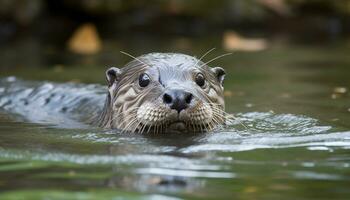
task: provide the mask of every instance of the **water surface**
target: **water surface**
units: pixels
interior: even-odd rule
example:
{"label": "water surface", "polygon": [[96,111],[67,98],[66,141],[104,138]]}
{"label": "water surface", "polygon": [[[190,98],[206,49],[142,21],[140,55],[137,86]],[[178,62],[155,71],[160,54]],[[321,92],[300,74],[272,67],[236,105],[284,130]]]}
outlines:
{"label": "water surface", "polygon": [[[4,70],[0,82],[0,199],[38,199],[42,198],[61,199],[109,199],[120,197],[135,199],[329,199],[350,199],[350,100],[348,92],[336,92],[339,87],[348,89],[350,85],[350,61],[347,48],[336,46],[324,47],[277,47],[262,52],[250,53],[238,52],[212,64],[223,66],[228,73],[225,84],[227,111],[234,114],[237,120],[227,128],[213,133],[199,134],[154,135],[122,134],[114,130],[104,130],[81,123],[101,109],[105,95],[104,74],[105,66],[95,66],[102,61],[118,65],[129,60],[114,52],[106,52],[94,58],[81,58],[86,64],[76,65],[77,61],[64,54],[66,64],[57,65],[56,61],[38,59],[28,61],[28,67],[23,67],[24,62],[16,61],[16,68]],[[10,58],[2,58],[10,66],[14,61]],[[194,50],[200,55],[203,45]],[[139,53],[150,51],[142,48]]]}

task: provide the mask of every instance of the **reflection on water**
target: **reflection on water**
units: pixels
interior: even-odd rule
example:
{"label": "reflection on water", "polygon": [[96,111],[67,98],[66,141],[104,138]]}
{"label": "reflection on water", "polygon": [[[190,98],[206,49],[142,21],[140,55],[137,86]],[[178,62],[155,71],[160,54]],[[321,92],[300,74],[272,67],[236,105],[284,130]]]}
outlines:
{"label": "reflection on water", "polygon": [[8,77],[0,82],[2,86],[2,89],[0,105],[3,109],[19,114],[24,117],[33,122],[54,124],[58,126],[67,127],[72,127],[76,126],[82,128],[83,124],[78,122],[85,118],[86,121],[88,118],[97,114],[103,105],[103,97],[104,91],[102,87],[97,85],[60,84],[55,84],[47,82],[39,83],[34,83],[22,81],[17,81],[15,77]]}
{"label": "reflection on water", "polygon": [[[49,197],[59,199],[98,199],[118,197],[142,199],[174,199],[191,198],[225,199],[234,197],[252,199],[260,198],[271,199],[281,199],[282,194],[289,199],[325,199],[350,197],[348,189],[350,168],[349,148],[350,149],[349,113],[347,109],[349,98],[346,93],[333,100],[331,95],[334,85],[310,81],[287,67],[283,69],[256,68],[248,75],[249,69],[237,68],[243,71],[233,73],[234,69],[226,68],[233,75],[227,79],[226,84],[229,97],[226,101],[228,111],[234,114],[235,120],[226,127],[215,132],[202,134],[122,134],[115,130],[105,130],[89,126],[86,122],[99,112],[104,102],[106,87],[96,84],[61,83],[38,81],[27,81],[20,78],[8,77],[0,79],[0,183],[2,190],[9,190],[0,195],[1,199],[20,197],[34,199]],[[257,54],[253,63],[247,60],[248,65],[263,64],[261,55]],[[327,70],[311,76],[312,80],[323,77]],[[306,69],[298,62],[303,74],[311,69]],[[273,78],[271,74],[281,74]],[[248,76],[243,80],[238,78]]]}

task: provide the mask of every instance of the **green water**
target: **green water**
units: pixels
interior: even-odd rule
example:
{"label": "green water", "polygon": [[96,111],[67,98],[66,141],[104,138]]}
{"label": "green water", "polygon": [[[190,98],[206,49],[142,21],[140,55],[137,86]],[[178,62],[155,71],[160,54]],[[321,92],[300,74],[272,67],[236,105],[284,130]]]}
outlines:
{"label": "green water", "polygon": [[[326,46],[276,46],[261,52],[236,52],[232,55],[213,62],[212,66],[223,66],[227,72],[225,83],[226,96],[226,111],[235,114],[239,122],[222,131],[198,135],[146,135],[126,134],[89,127],[62,127],[63,122],[55,122],[38,119],[42,108],[33,106],[25,109],[16,100],[17,96],[0,98],[0,182],[0,199],[220,199],[350,199],[350,97],[348,92],[335,92],[334,88],[341,87],[350,88],[350,65],[349,48],[338,44]],[[104,79],[104,70],[110,65],[121,66],[130,59],[117,52],[124,49],[135,55],[155,51],[179,51],[199,56],[212,47],[221,44],[217,41],[207,42],[197,39],[188,41],[163,40],[145,43],[142,48],[138,48],[140,40],[129,44],[106,42],[104,52],[95,56],[78,56],[29,41],[17,44],[15,48],[3,48],[1,54],[2,63],[0,71],[3,82],[0,86],[0,92],[4,92],[10,83],[14,86],[29,87],[46,84],[44,80],[52,81],[53,87],[83,90],[80,85],[66,83],[77,82],[98,84],[90,91],[99,95],[95,98],[102,98]],[[209,59],[224,52],[219,49],[206,59]],[[5,77],[16,75],[17,79]],[[4,101],[12,98],[11,104]],[[48,112],[47,117],[55,115]],[[62,85],[55,84],[61,81]]]}

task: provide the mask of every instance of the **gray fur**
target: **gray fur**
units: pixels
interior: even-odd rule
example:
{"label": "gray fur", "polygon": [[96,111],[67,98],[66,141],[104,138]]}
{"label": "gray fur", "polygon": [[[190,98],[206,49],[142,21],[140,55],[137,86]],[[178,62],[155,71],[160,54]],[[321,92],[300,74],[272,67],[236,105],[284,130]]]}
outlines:
{"label": "gray fur", "polygon": [[[120,69],[116,68],[110,68],[106,73],[108,84],[108,92],[103,110],[98,119],[99,126],[106,128],[115,128],[131,132],[135,131],[140,132],[166,132],[174,121],[180,120],[185,122],[187,131],[192,132],[202,132],[211,130],[225,121],[223,88],[222,84],[224,76],[224,72],[222,68],[211,68],[201,61],[189,55],[174,53],[150,53],[136,58]],[[177,88],[190,92],[194,95],[195,99],[193,103],[186,111],[175,116],[172,110],[162,103],[161,97],[168,88]],[[151,78],[151,84],[142,89],[138,84],[138,78],[141,73],[147,73]],[[194,78],[197,73],[202,73],[206,79],[206,86],[202,88],[195,83]]]}

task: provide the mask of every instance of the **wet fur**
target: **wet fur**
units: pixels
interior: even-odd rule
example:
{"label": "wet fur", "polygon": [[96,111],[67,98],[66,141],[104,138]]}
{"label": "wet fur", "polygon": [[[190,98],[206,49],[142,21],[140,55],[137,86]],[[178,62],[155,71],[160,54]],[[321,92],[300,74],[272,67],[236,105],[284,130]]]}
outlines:
{"label": "wet fur", "polygon": [[[113,68],[112,72],[107,70],[108,92],[103,110],[97,121],[98,125],[105,128],[114,128],[129,132],[154,132],[156,133],[169,131],[169,124],[173,123],[178,118],[184,120],[186,125],[186,131],[191,132],[203,132],[212,130],[219,125],[223,124],[228,116],[224,111],[224,106],[223,88],[222,84],[224,73],[221,68],[211,68],[205,63],[194,57],[183,54],[171,53],[151,53],[136,58],[121,69]],[[196,98],[193,104],[183,113],[181,112],[178,117],[171,116],[174,110],[172,110],[162,103],[160,98],[166,89],[175,87],[191,92]],[[150,85],[145,88],[141,88],[138,84],[138,77],[142,72],[147,72],[152,79]],[[198,87],[193,80],[196,73],[201,72],[205,77],[207,82],[205,88]]]}

